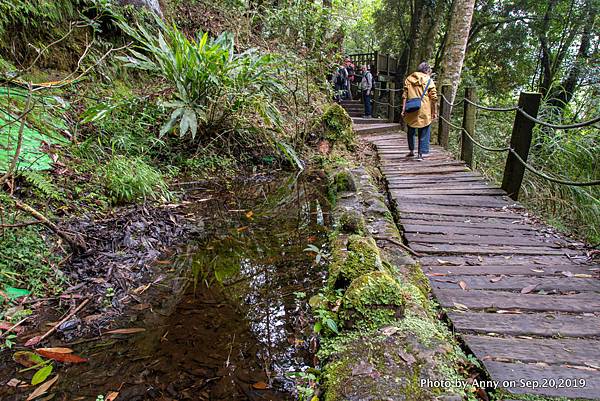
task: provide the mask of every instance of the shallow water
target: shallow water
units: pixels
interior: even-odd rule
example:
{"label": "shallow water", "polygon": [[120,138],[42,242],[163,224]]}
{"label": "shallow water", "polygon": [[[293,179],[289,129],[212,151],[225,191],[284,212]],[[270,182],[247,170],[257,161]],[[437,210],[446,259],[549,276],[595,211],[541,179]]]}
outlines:
{"label": "shallow water", "polygon": [[[295,385],[288,374],[304,370],[313,365],[316,341],[312,335],[312,325],[307,300],[323,286],[324,268],[315,263],[315,254],[304,250],[310,244],[320,247],[326,240],[328,221],[327,201],[316,177],[287,177],[255,179],[226,190],[199,191],[190,193],[189,219],[203,226],[203,233],[195,240],[173,251],[171,256],[156,263],[157,280],[147,291],[139,291],[127,314],[115,327],[145,328],[141,333],[119,336],[103,335],[98,339],[71,346],[90,361],[84,364],[57,367],[61,377],[50,393],[58,400],[92,400],[111,391],[119,392],[118,400],[294,400]],[[26,395],[12,395],[10,399],[24,399]]]}

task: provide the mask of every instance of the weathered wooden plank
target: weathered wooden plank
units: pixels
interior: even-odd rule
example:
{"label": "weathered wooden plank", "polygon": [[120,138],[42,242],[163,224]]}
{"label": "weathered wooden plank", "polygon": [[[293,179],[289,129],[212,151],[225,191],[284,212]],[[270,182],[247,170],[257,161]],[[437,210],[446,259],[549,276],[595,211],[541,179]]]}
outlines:
{"label": "weathered wooden plank", "polygon": [[[536,394],[557,397],[600,399],[600,371],[591,371],[578,369],[566,366],[559,366],[553,365],[547,366],[519,363],[507,363],[492,361],[483,361],[486,369],[494,380],[511,382],[515,384],[504,388],[510,392],[518,394]],[[586,385],[577,387],[570,385],[565,387],[566,380],[576,381],[581,380]],[[537,389],[525,382],[538,384]]]}
{"label": "weathered wooden plank", "polygon": [[454,206],[479,207],[484,207],[501,208],[505,206],[511,206],[515,205],[514,202],[510,202],[499,196],[468,196],[446,195],[406,195],[398,191],[392,191],[392,194],[395,200],[400,204],[416,204],[417,206],[426,205]]}
{"label": "weathered wooden plank", "polygon": [[391,187],[391,190],[400,192],[405,195],[415,194],[416,195],[461,195],[465,196],[490,195],[495,195],[502,196],[507,194],[501,189],[487,188],[466,188],[462,189],[458,188],[453,189],[445,188],[431,188],[409,189],[400,189]]}
{"label": "weathered wooden plank", "polygon": [[435,225],[431,222],[428,221],[429,225],[404,224],[402,228],[407,233],[436,234],[463,234],[487,236],[511,236],[542,235],[533,229],[525,230],[512,230],[512,226],[504,226],[508,229],[487,227],[457,226],[443,225],[439,226]]}
{"label": "weathered wooden plank", "polygon": [[457,244],[474,245],[480,244],[485,245],[525,246],[527,247],[536,246],[556,248],[560,248],[563,244],[552,241],[545,242],[533,235],[506,236],[496,235],[474,235],[451,233],[435,234],[413,233],[406,233],[405,236],[411,242],[416,242],[432,244],[446,244],[453,245]]}
{"label": "weathered wooden plank", "polygon": [[[454,167],[451,166],[447,167],[427,168],[417,169],[413,169],[410,174],[414,176],[426,175],[431,174],[449,173],[458,172],[469,172],[470,170],[466,167],[460,167],[458,166]],[[384,173],[396,171],[398,170],[392,167],[382,166],[381,169]]]}
{"label": "weathered wooden plank", "polygon": [[[466,284],[466,288],[474,290],[478,289],[489,290],[518,291],[530,286],[536,286],[534,291],[551,291],[555,290],[561,292],[573,291],[582,292],[600,292],[600,280],[595,278],[561,277],[550,277],[494,276],[457,275],[450,277],[429,277],[432,288],[448,288],[453,289],[460,288],[459,282]],[[600,293],[597,298],[600,300]]]}
{"label": "weathered wooden plank", "polygon": [[458,256],[454,255],[447,255],[443,256],[424,256],[420,258],[421,264],[430,266],[441,265],[451,263],[457,266],[475,266],[500,265],[504,263],[514,265],[522,264],[523,265],[538,265],[542,268],[549,265],[553,266],[558,265],[570,266],[575,265],[585,265],[587,260],[587,256],[575,257],[544,255],[512,255],[508,256],[490,255],[462,255]]}
{"label": "weathered wooden plank", "polygon": [[505,338],[476,335],[462,335],[469,348],[481,360],[493,360],[502,359],[504,363],[510,361],[533,362],[543,362],[552,364],[584,365],[593,361],[600,361],[600,341],[589,339],[541,339]]}
{"label": "weathered wooden plank", "polygon": [[437,207],[429,205],[421,205],[396,203],[396,207],[400,213],[400,217],[404,219],[404,216],[418,214],[427,216],[427,219],[432,218],[435,216],[456,216],[462,218],[480,218],[484,217],[488,218],[505,219],[513,221],[516,219],[522,219],[523,217],[511,212],[510,209],[506,210],[500,210],[496,208],[463,208]]}
{"label": "weathered wooden plank", "polygon": [[561,248],[535,247],[526,247],[487,245],[483,244],[479,246],[467,245],[432,244],[417,242],[411,242],[409,247],[418,252],[440,255],[452,254],[455,255],[463,254],[480,255],[564,255],[577,254],[577,251]]}
{"label": "weathered wooden plank", "polygon": [[442,230],[446,228],[472,228],[495,229],[504,230],[512,232],[519,231],[533,231],[538,232],[536,227],[528,224],[524,224],[521,219],[513,222],[504,222],[500,220],[486,218],[484,219],[476,219],[454,218],[450,216],[446,217],[442,220],[422,219],[425,215],[414,215],[412,216],[405,216],[399,220],[405,230],[408,231],[407,227],[425,227],[425,229],[431,229],[438,228]]}
{"label": "weathered wooden plank", "polygon": [[426,275],[430,274],[433,278],[436,275],[454,276],[461,275],[493,275],[497,276],[502,275],[533,276],[556,276],[565,277],[575,274],[584,274],[596,276],[600,273],[600,266],[596,265],[587,266],[579,265],[541,265],[531,264],[529,265],[495,265],[473,266],[452,266],[448,265],[426,266],[421,267],[423,271]]}
{"label": "weathered wooden plank", "polygon": [[395,171],[385,176],[387,181],[391,183],[403,183],[407,182],[428,183],[442,183],[465,182],[474,182],[479,183],[484,182],[482,177],[471,172],[461,173],[446,174],[422,176],[419,177],[406,174],[399,174]]}
{"label": "weathered wooden plank", "polygon": [[566,337],[600,337],[600,316],[594,315],[589,316],[548,313],[508,314],[465,312],[448,312],[448,316],[455,330],[464,333],[493,333],[505,335],[519,336]]}
{"label": "weathered wooden plank", "polygon": [[385,162],[380,165],[383,168],[394,168],[394,170],[401,174],[404,173],[412,173],[420,171],[427,169],[439,168],[444,169],[447,167],[465,167],[464,164],[465,163],[453,161],[449,159],[432,159],[421,162],[418,169],[415,169],[415,166],[409,162],[404,162],[388,160],[384,160]]}
{"label": "weathered wooden plank", "polygon": [[421,183],[417,182],[403,183],[396,183],[394,182],[388,183],[388,188],[396,190],[415,190],[413,191],[432,189],[442,190],[471,189],[501,189],[490,184],[480,181],[461,181],[460,183],[443,181],[445,182],[433,182]]}
{"label": "weathered wooden plank", "polygon": [[582,313],[586,312],[593,313],[600,309],[600,297],[596,294],[589,293],[568,295],[549,295],[523,294],[511,292],[478,290],[446,289],[433,288],[434,294],[442,307],[449,308],[455,308],[456,304],[463,305],[470,309],[476,310],[487,309],[518,309],[526,311],[548,311]]}

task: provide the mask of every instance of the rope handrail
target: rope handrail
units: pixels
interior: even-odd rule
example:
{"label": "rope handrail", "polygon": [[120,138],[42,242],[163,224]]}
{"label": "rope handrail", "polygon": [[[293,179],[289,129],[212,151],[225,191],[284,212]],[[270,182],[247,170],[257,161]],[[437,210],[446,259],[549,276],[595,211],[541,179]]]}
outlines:
{"label": "rope handrail", "polygon": [[507,108],[485,106],[474,102],[466,98],[461,99],[461,101],[455,103],[451,103],[442,93],[441,95],[442,99],[448,104],[454,107],[459,105],[463,102],[467,102],[477,108],[488,111],[501,112],[507,112],[519,110],[519,106],[505,107]]}
{"label": "rope handrail", "polygon": [[580,128],[588,126],[592,126],[595,128],[599,128],[593,125],[594,124],[600,121],[600,116],[599,116],[587,121],[576,123],[564,125],[558,125],[549,123],[538,119],[530,115],[521,108],[517,108],[517,111],[523,115],[526,118],[531,121],[543,126],[555,129],[564,130],[569,129]]}
{"label": "rope handrail", "polygon": [[524,168],[538,176],[552,182],[559,184],[573,186],[591,186],[600,185],[600,180],[596,180],[585,182],[580,182],[565,180],[553,177],[538,171],[535,167],[524,161],[513,148],[509,147],[501,148],[490,148],[476,141],[466,129],[450,122],[442,116],[438,117],[454,128],[458,129],[465,133],[471,142],[484,150],[496,152],[503,152],[507,151],[514,155],[519,162],[524,166]]}

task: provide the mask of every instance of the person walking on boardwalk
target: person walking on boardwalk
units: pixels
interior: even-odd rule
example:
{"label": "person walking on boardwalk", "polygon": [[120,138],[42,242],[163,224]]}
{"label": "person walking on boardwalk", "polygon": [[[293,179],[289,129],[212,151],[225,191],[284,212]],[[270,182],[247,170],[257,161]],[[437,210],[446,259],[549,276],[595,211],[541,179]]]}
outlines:
{"label": "person walking on boardwalk", "polygon": [[432,71],[428,63],[423,62],[418,66],[417,71],[408,76],[404,83],[402,109],[402,116],[408,127],[407,131],[407,135],[409,150],[407,157],[414,157],[415,137],[418,131],[418,155],[417,160],[422,161],[424,156],[429,153],[429,147],[431,131],[431,123],[437,117],[436,102],[438,98],[435,84],[430,75]]}
{"label": "person walking on boardwalk", "polygon": [[364,118],[372,118],[372,109],[371,100],[373,89],[373,76],[366,65],[363,65],[361,69],[363,75],[359,86],[362,94],[364,106]]}
{"label": "person walking on boardwalk", "polygon": [[348,71],[344,65],[340,65],[337,69],[332,78],[334,86],[334,97],[335,101],[339,103],[343,99],[345,98],[345,92],[347,87],[348,75]]}

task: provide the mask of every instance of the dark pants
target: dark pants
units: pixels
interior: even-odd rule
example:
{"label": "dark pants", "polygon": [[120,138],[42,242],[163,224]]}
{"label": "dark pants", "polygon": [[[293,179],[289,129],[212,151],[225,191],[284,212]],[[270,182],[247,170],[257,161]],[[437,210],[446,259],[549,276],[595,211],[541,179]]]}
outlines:
{"label": "dark pants", "polygon": [[407,136],[409,149],[412,153],[415,148],[415,142],[414,144],[415,136],[418,130],[418,154],[429,154],[430,135],[431,129],[431,124],[427,126],[422,128],[414,128],[409,126],[407,132]]}
{"label": "dark pants", "polygon": [[371,92],[363,91],[362,94],[363,95],[364,111],[365,116],[372,116],[372,103],[371,105],[372,95],[369,93]]}

